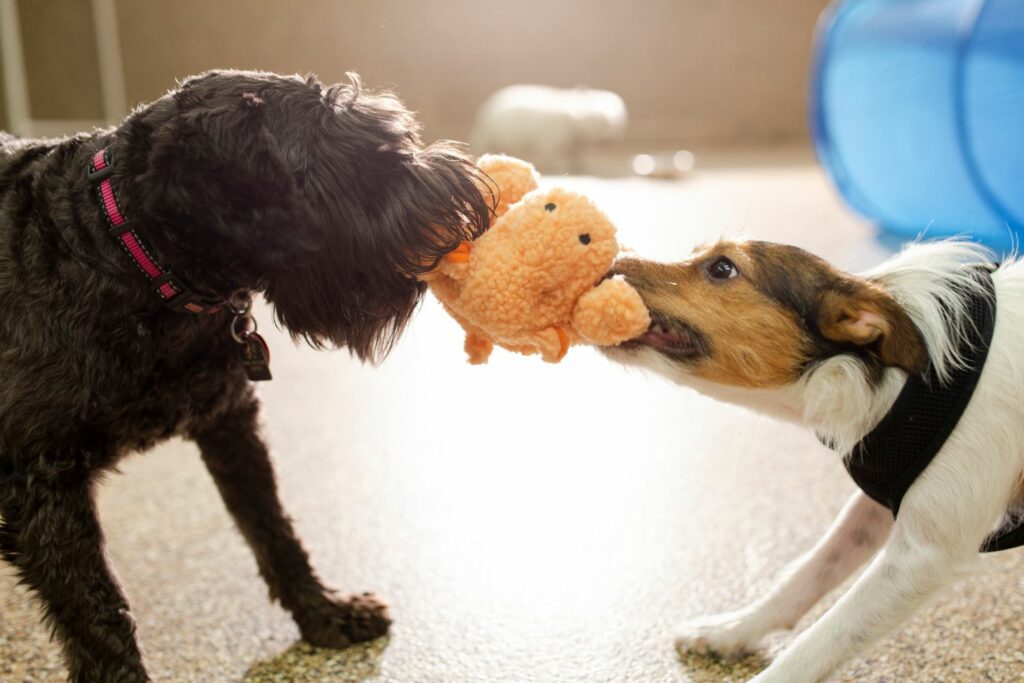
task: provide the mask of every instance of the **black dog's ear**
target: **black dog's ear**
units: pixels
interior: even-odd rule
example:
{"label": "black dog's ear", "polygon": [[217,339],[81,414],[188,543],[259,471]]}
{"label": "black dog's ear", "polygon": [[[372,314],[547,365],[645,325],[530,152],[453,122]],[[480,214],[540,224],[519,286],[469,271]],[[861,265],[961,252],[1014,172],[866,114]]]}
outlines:
{"label": "black dog's ear", "polygon": [[211,240],[237,248],[239,257],[258,269],[269,270],[319,246],[317,226],[295,178],[282,156],[279,144],[264,123],[263,100],[254,92],[244,92],[235,101],[213,107],[201,105],[182,113],[164,129],[155,131],[152,150],[149,159],[147,207],[155,214],[175,216],[188,223],[188,229],[202,232]]}
{"label": "black dog's ear", "polygon": [[844,282],[824,293],[820,306],[818,323],[821,334],[830,340],[853,344],[873,353],[886,366],[899,367],[911,374],[923,371],[927,361],[926,347],[920,332],[903,307],[886,292],[874,284],[865,282]]}

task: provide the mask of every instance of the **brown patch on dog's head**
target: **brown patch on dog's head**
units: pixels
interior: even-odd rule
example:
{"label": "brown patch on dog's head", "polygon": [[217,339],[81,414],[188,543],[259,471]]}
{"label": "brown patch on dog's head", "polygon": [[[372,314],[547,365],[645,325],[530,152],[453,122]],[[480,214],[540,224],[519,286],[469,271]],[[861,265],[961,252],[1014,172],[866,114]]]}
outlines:
{"label": "brown patch on dog's head", "polygon": [[888,294],[876,284],[863,281],[847,281],[841,289],[831,289],[825,292],[820,303],[818,323],[821,334],[830,340],[872,350],[884,366],[899,367],[911,373],[923,371],[926,360],[925,348],[920,333],[902,307]]}
{"label": "brown patch on dog's head", "polygon": [[876,376],[884,366],[896,366],[915,373],[924,367],[926,356],[921,335],[901,306],[883,288],[840,272],[821,259],[794,247],[761,242],[723,242],[696,250],[693,257],[681,263],[666,264],[630,258],[620,260],[614,269],[638,290],[651,312],[652,326],[646,334],[617,348],[630,354],[649,347],[697,377],[720,384],[759,388],[780,386],[794,382],[815,362],[842,353],[856,354]]}

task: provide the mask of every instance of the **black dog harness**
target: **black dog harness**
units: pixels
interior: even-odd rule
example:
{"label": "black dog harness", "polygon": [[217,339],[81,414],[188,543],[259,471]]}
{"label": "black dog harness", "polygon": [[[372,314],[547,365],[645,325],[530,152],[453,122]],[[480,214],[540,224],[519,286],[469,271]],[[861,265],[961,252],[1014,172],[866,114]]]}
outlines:
{"label": "black dog harness", "polygon": [[[871,498],[890,509],[896,518],[903,497],[918,476],[927,468],[955,428],[970,400],[983,371],[993,334],[996,311],[995,293],[990,267],[979,267],[972,272],[982,286],[982,291],[972,293],[968,302],[969,315],[960,352],[964,360],[963,366],[953,369],[948,383],[941,382],[932,366],[922,374],[911,375],[890,410],[874,429],[855,445],[845,463],[845,467],[857,485]],[[1024,545],[1024,520],[1011,520],[987,538],[981,548],[983,552],[997,551]]]}

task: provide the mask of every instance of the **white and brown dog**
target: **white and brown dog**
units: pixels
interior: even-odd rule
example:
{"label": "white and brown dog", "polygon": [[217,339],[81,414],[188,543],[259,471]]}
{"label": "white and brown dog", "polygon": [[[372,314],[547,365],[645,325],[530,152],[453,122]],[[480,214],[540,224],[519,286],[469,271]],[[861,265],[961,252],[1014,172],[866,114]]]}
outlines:
{"label": "white and brown dog", "polygon": [[[979,564],[980,549],[998,549],[1024,542],[1018,521],[1024,492],[1024,410],[1018,397],[1024,374],[1024,264],[1013,261],[991,271],[963,266],[988,262],[990,255],[977,246],[955,241],[913,245],[866,275],[850,276],[796,247],[759,242],[725,242],[697,250],[688,261],[668,265],[628,257],[615,267],[640,292],[655,322],[643,337],[602,351],[619,362],[645,367],[709,395],[812,428],[837,451],[853,474],[863,449],[875,433],[896,441],[877,447],[882,469],[907,465],[892,460],[908,455],[892,445],[905,438],[908,394],[955,392],[936,422],[938,434],[910,434],[911,461],[922,442],[928,458],[894,473],[906,479],[893,500],[857,479],[863,491],[856,493],[818,544],[789,567],[767,595],[739,611],[686,621],[675,642],[680,650],[734,654],[752,649],[770,632],[791,628],[805,612],[867,560],[875,559],[846,594],[754,680],[760,683],[822,681],[848,658],[900,623],[932,596]],[[979,300],[992,306],[980,322],[975,314]],[[922,414],[927,417],[933,405],[925,402]]]}

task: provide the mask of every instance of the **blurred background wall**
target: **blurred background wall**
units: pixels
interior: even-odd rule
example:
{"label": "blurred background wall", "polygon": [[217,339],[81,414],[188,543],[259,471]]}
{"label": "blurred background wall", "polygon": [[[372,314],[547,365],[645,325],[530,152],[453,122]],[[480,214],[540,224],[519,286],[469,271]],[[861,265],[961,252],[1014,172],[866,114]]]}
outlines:
{"label": "blurred background wall", "polygon": [[[701,147],[771,145],[806,140],[806,88],[813,26],[826,0],[520,0],[513,2],[475,0],[106,0],[115,10],[127,101],[132,105],[158,97],[183,76],[217,67],[317,73],[326,81],[341,80],[347,70],[357,70],[368,84],[394,86],[409,106],[419,111],[428,137],[467,138],[477,108],[490,93],[504,85],[527,82],[569,87],[582,84],[619,92],[631,114],[627,143]],[[37,119],[104,119],[92,3],[88,0],[0,0],[17,5],[31,113]]]}

